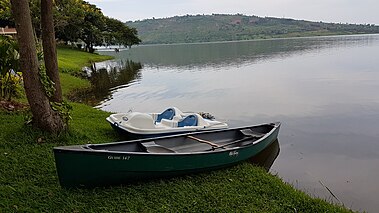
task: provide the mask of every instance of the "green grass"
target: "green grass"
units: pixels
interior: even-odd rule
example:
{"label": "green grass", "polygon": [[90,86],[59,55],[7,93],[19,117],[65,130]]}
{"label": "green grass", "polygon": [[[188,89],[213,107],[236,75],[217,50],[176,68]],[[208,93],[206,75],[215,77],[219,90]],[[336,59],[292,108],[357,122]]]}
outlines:
{"label": "green grass", "polygon": [[86,66],[90,66],[91,62],[97,62],[111,59],[114,57],[95,54],[91,54],[83,51],[78,51],[77,49],[73,49],[66,47],[59,47],[57,51],[58,57],[58,65],[61,72],[70,73],[76,73],[81,71],[82,67]]}
{"label": "green grass", "polygon": [[89,88],[91,86],[90,81],[80,78],[74,76],[80,76],[80,74],[82,67],[91,65],[91,62],[97,62],[112,59],[114,58],[111,56],[100,55],[96,54],[92,54],[67,47],[58,47],[57,51],[58,57],[58,64],[60,72],[60,77],[62,88],[62,92],[65,97],[69,96],[72,92]]}
{"label": "green grass", "polygon": [[74,91],[91,87],[91,85],[89,81],[87,80],[75,77],[67,73],[60,73],[60,77],[62,88],[62,92],[65,97],[66,97],[71,93]]}
{"label": "green grass", "polygon": [[[119,136],[115,133],[105,120],[109,113],[95,109],[87,105],[76,103],[71,103],[73,108],[69,131],[58,136],[53,136],[29,126],[24,125],[24,120],[28,113],[24,112],[9,113],[0,110],[0,212],[182,212],[186,211],[193,212],[349,212],[348,210],[319,199],[315,199],[295,189],[277,177],[266,172],[262,169],[247,163],[228,169],[213,172],[174,178],[157,180],[104,188],[86,189],[63,189],[59,186],[52,149],[56,146],[64,145],[107,142],[120,140]],[[62,83],[64,94],[69,93],[71,89],[79,88],[82,84],[88,87],[88,82],[62,73]]]}

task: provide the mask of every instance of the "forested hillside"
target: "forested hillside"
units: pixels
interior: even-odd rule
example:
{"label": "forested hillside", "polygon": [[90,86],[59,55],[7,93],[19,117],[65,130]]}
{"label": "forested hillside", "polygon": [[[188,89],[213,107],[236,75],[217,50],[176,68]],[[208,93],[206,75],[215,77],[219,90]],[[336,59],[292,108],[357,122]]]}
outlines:
{"label": "forested hillside", "polygon": [[220,41],[243,40],[288,37],[309,36],[328,35],[351,34],[356,34],[379,33],[379,26],[375,26],[370,24],[342,24],[332,23],[314,22],[281,18],[249,16],[239,14],[233,15],[214,14],[212,15],[197,15],[177,16],[169,18],[157,19],[148,19],[140,21],[128,22],[126,24],[137,29],[142,42],[146,44],[171,43],[182,43],[201,42]]}

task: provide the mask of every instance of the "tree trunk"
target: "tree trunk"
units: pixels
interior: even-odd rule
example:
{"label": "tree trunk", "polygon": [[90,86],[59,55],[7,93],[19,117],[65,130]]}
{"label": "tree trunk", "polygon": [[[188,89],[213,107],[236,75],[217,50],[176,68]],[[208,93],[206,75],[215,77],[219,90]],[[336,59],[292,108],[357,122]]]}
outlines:
{"label": "tree trunk", "polygon": [[15,20],[20,52],[20,66],[23,76],[24,86],[26,94],[33,116],[33,124],[40,129],[53,133],[58,133],[65,129],[65,124],[57,112],[53,111],[40,79],[38,63],[36,52],[36,47],[32,27],[29,4],[29,0],[11,0],[12,8],[12,12]]}
{"label": "tree trunk", "polygon": [[46,71],[47,75],[55,84],[55,91],[53,95],[49,100],[56,102],[62,102],[62,93],[59,75],[57,57],[55,36],[53,18],[53,4],[52,0],[41,0],[41,19],[42,37],[42,41]]}

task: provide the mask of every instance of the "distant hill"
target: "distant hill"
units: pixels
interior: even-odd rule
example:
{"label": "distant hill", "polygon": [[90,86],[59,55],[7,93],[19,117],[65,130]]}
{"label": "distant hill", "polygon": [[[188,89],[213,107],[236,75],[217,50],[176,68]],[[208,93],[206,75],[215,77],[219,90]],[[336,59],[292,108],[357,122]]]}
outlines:
{"label": "distant hill", "polygon": [[360,34],[379,33],[379,26],[367,24],[363,25],[349,24],[343,24],[316,22],[283,18],[262,17],[254,16],[249,16],[238,14],[234,15],[216,14],[211,15],[197,15],[177,16],[169,18],[157,19],[148,19],[140,21],[129,22],[125,23],[129,26],[137,28],[139,36],[144,44],[186,43],[199,42],[224,41],[274,38],[308,36],[332,35],[349,34]]}

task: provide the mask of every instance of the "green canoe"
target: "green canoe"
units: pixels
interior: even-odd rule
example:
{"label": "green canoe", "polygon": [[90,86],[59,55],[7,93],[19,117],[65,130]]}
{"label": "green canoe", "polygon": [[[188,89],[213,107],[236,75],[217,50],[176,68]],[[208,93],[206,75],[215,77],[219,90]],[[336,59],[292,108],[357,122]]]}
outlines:
{"label": "green canoe", "polygon": [[240,162],[248,159],[256,155],[276,140],[279,132],[280,122],[267,124],[223,130],[218,130],[147,139],[101,144],[92,144],[58,147],[54,148],[54,154],[59,180],[62,187],[90,187],[119,184],[147,179],[181,175],[213,170],[234,165]]}

